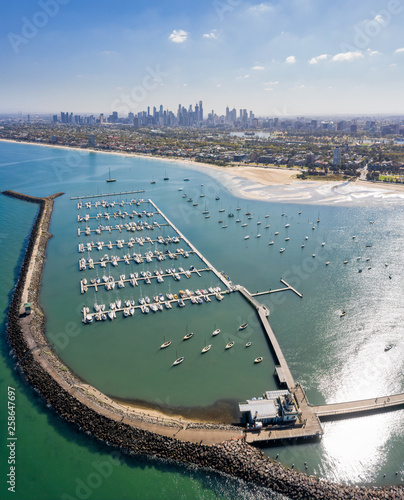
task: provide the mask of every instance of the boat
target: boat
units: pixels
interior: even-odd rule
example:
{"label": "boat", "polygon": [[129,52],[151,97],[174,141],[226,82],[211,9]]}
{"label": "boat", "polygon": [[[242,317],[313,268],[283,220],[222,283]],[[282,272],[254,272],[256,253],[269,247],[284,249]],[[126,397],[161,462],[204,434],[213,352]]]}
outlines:
{"label": "boat", "polygon": [[324,264],[327,266],[331,263],[328,261]]}
{"label": "boat", "polygon": [[109,167],[109,176],[106,180],[106,182],[116,182],[116,179],[112,178],[111,179],[110,169]]}
{"label": "boat", "polygon": [[280,250],[280,253],[282,253],[286,250],[285,249],[283,246]]}
{"label": "boat", "polygon": [[391,348],[392,350],[393,344],[389,344],[385,346],[384,351],[386,352],[390,350]]}
{"label": "boat", "polygon": [[191,333],[187,333],[183,338],[183,340],[187,340],[191,338],[194,334],[192,331]]}
{"label": "boat", "polygon": [[217,196],[215,199],[216,201],[220,200],[220,197]]}
{"label": "boat", "polygon": [[312,257],[315,258],[316,256],[315,252],[314,254],[313,252]]}
{"label": "boat", "polygon": [[270,246],[274,245],[274,241],[272,240],[267,244]]}
{"label": "boat", "polygon": [[285,226],[285,228],[289,228],[290,226],[290,225],[288,222]]}
{"label": "boat", "polygon": [[234,345],[234,341],[230,341],[232,342],[227,343],[225,347],[225,350],[232,348]]}
{"label": "boat", "polygon": [[246,347],[250,347],[252,344],[252,342],[247,342],[245,346]]}
{"label": "boat", "polygon": [[346,311],[342,311],[340,314],[340,317],[343,317],[347,314]]}
{"label": "boat", "polygon": [[254,359],[254,363],[256,363],[256,364],[261,362],[263,359],[263,357],[259,356],[261,357],[258,357]]}
{"label": "boat", "polygon": [[172,366],[175,366],[180,364],[184,361],[184,357],[180,357],[178,358],[173,362]]}
{"label": "boat", "polygon": [[185,178],[182,180],[186,181],[189,181],[189,178]]}
{"label": "boat", "polygon": [[166,171],[165,173],[164,181],[165,179],[165,181],[169,180],[169,176],[168,178]]}
{"label": "boat", "polygon": [[347,264],[348,262],[348,260],[344,260],[344,262],[342,263]]}
{"label": "boat", "polygon": [[162,349],[166,348],[171,345],[172,341],[167,341],[163,343],[160,347],[160,349]]}
{"label": "boat", "polygon": [[287,237],[286,236],[285,241],[289,241],[290,239],[290,237]]}
{"label": "boat", "polygon": [[209,351],[210,350],[212,346],[210,345],[205,346],[202,350],[201,353],[205,353]]}
{"label": "boat", "polygon": [[244,323],[240,325],[238,329],[239,330],[243,330],[247,328],[248,324],[249,323]]}
{"label": "boat", "polygon": [[220,329],[216,329],[212,334],[212,336],[216,336],[220,333]]}
{"label": "boat", "polygon": [[247,235],[244,237],[244,240],[248,240],[250,237],[251,236]]}

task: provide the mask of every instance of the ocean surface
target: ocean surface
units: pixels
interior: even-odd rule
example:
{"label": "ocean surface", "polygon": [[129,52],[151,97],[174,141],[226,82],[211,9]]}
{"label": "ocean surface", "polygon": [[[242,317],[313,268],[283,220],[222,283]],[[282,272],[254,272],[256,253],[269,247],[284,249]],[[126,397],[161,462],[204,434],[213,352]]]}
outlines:
{"label": "ocean surface", "polygon": [[[237,420],[237,402],[276,388],[274,362],[254,310],[237,294],[227,294],[220,303],[213,297],[212,302],[143,315],[138,309],[133,317],[83,325],[81,308],[121,300],[136,300],[142,297],[223,285],[211,271],[176,281],[166,276],[164,283],[133,287],[128,283],[120,290],[80,293],[80,279],[101,277],[155,269],[205,267],[196,255],[150,264],[134,264],[79,271],[78,259],[128,253],[181,248],[188,249],[186,244],[154,245],[78,253],[78,243],[126,239],[139,234],[115,231],[78,237],[77,229],[87,225],[77,221],[77,214],[95,216],[99,209],[79,210],[70,197],[143,189],[146,193],[109,197],[118,201],[150,197],[212,265],[252,292],[282,288],[281,277],[303,294],[303,300],[290,291],[261,296],[259,300],[270,308],[270,320],[295,379],[303,385],[310,403],[317,404],[386,396],[404,391],[404,306],[402,298],[403,269],[401,251],[404,245],[404,201],[391,195],[361,196],[351,203],[349,197],[332,204],[274,203],[238,198],[229,183],[224,186],[210,170],[157,160],[0,142],[1,190],[11,189],[37,196],[66,192],[55,203],[40,300],[47,316],[47,336],[66,365],[84,380],[110,396],[152,408],[165,409],[188,416],[231,422]],[[150,460],[141,460],[120,456],[112,459],[108,447],[71,428],[46,408],[15,370],[5,335],[6,312],[38,207],[0,195],[2,262],[1,314],[3,338],[1,356],[1,394],[6,408],[8,385],[17,389],[17,496],[7,492],[4,480],[1,485],[1,498],[37,499],[88,498],[112,500],[119,498],[135,499],[180,498],[277,498],[269,492],[220,476]],[[399,483],[404,480],[404,412],[400,411],[324,424],[324,436],[320,442],[264,449],[266,454],[300,470],[331,480],[352,484],[383,485]],[[94,480],[97,467],[112,460],[111,473],[98,484]],[[175,236],[173,230],[164,226],[153,231],[143,231],[143,236]],[[2,437],[6,430],[5,412],[0,412]],[[178,355],[186,358],[179,367],[170,367]],[[109,167],[116,183],[105,183]],[[169,349],[158,349],[165,340],[173,341]],[[195,335],[185,343],[181,338],[191,330]],[[201,348],[212,343],[212,349],[202,356]],[[265,359],[257,366],[252,362],[257,355]],[[236,344],[228,351],[223,348],[230,340]],[[130,211],[137,207],[126,205],[117,209]],[[238,326],[247,321],[247,330],[239,331]],[[217,337],[210,336],[217,327],[222,331]],[[90,219],[92,229],[102,222]],[[2,471],[8,458],[2,453]],[[152,210],[146,203],[141,209]]]}

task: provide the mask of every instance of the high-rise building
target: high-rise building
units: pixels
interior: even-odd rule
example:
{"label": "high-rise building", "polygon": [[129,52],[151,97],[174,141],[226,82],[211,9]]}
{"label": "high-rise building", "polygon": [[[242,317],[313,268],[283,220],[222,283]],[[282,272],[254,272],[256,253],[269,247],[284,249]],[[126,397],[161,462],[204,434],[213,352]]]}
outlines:
{"label": "high-rise building", "polygon": [[339,147],[333,150],[333,165],[338,166],[342,165],[341,164],[341,151]]}
{"label": "high-rise building", "polygon": [[88,139],[88,147],[95,147],[95,135],[93,134],[89,134]]}
{"label": "high-rise building", "polygon": [[203,107],[202,100],[200,100],[199,103],[199,122],[203,122]]}

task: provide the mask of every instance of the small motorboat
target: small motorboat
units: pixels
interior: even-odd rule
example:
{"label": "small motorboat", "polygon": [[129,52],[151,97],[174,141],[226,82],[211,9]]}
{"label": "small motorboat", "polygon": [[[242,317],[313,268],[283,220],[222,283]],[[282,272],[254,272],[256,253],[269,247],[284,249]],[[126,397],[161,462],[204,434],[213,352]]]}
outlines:
{"label": "small motorboat", "polygon": [[212,334],[212,336],[216,336],[220,333],[220,329],[216,329]]}
{"label": "small motorboat", "polygon": [[166,348],[171,345],[172,341],[167,341],[163,343],[160,347],[162,349]]}
{"label": "small motorboat", "polygon": [[191,333],[186,334],[183,338],[183,340],[187,340],[189,339],[194,335],[192,331]]}
{"label": "small motorboat", "polygon": [[172,366],[175,366],[180,364],[184,361],[184,357],[180,357],[178,358],[173,362]]}
{"label": "small motorboat", "polygon": [[229,342],[228,344],[226,344],[225,348],[226,350],[232,348],[234,345],[234,341]]}
{"label": "small motorboat", "polygon": [[209,351],[210,350],[212,346],[210,345],[205,346],[202,350],[201,353],[205,353]]}
{"label": "small motorboat", "polygon": [[389,351],[391,348],[392,350],[393,344],[388,344],[384,349],[385,352]]}
{"label": "small motorboat", "polygon": [[250,347],[252,344],[252,342],[247,342],[245,346],[246,347]]}
{"label": "small motorboat", "polygon": [[260,357],[255,358],[254,361],[255,364],[260,363],[263,359],[264,358],[260,356]]}
{"label": "small motorboat", "polygon": [[340,317],[342,317],[346,315],[347,314],[346,311],[342,311],[340,314]]}
{"label": "small motorboat", "polygon": [[248,324],[249,323],[244,323],[240,325],[238,329],[239,330],[243,330],[247,328]]}

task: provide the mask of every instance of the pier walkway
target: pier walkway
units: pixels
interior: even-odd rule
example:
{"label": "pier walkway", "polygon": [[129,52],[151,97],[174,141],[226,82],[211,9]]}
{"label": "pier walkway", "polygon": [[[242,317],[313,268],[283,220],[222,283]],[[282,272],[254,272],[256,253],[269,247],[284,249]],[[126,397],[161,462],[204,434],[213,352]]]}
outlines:
{"label": "pier walkway", "polygon": [[340,418],[347,418],[364,413],[374,413],[397,409],[404,408],[404,394],[400,394],[387,396],[362,400],[339,403],[334,403],[316,406],[312,406],[313,409],[317,416],[322,420],[334,420]]}
{"label": "pier walkway", "polygon": [[232,283],[210,263],[179,230],[165,215],[154,203],[150,198],[148,201],[155,209],[174,230],[187,244],[200,259],[205,263],[208,268],[212,270],[219,279],[226,287],[228,289],[232,291],[234,289]]}
{"label": "pier walkway", "polygon": [[251,294],[252,297],[262,296],[263,295],[281,292],[290,290],[292,291],[302,299],[303,295],[295,289],[284,280],[281,277],[281,281],[286,287],[287,288],[283,288],[259,292]]}
{"label": "pier walkway", "polygon": [[130,194],[140,193],[144,193],[146,191],[143,189],[139,190],[130,191],[113,193],[108,193],[92,195],[87,195],[70,197],[70,200],[79,200],[86,199],[103,197],[110,196],[120,196]]}
{"label": "pier walkway", "polygon": [[[267,307],[259,303],[248,291],[245,287],[237,286],[236,289],[254,306],[258,313],[262,325],[267,337],[269,343],[275,356],[276,366],[276,372],[281,384],[285,384],[291,393],[296,384],[290,371],[285,358],[279,344],[267,318],[269,314]],[[290,289],[288,288],[284,290]]]}

